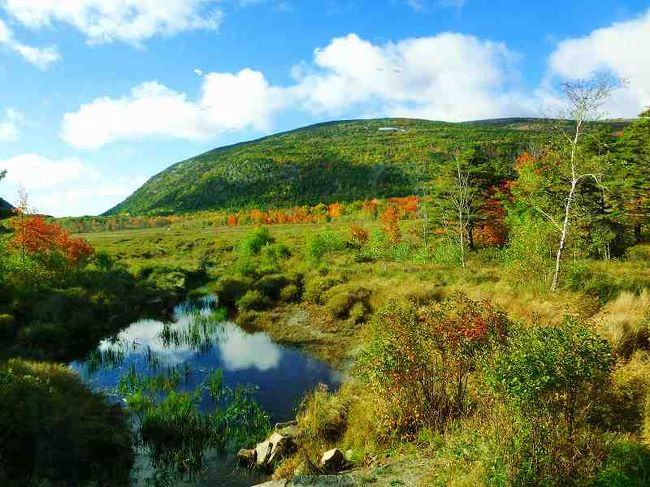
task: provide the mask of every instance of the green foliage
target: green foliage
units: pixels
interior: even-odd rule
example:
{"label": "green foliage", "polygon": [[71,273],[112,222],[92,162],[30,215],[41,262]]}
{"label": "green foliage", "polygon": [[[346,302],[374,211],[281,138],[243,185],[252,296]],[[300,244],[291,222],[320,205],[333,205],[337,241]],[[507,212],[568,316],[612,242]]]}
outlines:
{"label": "green foliage", "polygon": [[346,319],[350,318],[356,323],[360,323],[364,321],[371,312],[371,307],[370,303],[371,291],[362,286],[339,285],[332,288],[327,291],[324,296],[325,308],[332,317],[338,319]]}
{"label": "green foliage", "polygon": [[411,435],[425,427],[440,429],[445,427],[449,420],[464,415],[468,407],[467,389],[469,376],[481,362],[485,356],[502,345],[506,337],[509,324],[505,315],[486,302],[475,302],[459,292],[441,303],[431,303],[419,308],[412,303],[391,302],[371,324],[370,339],[359,360],[358,374],[372,393],[379,435],[385,437],[392,435]]}
{"label": "green foliage", "polygon": [[0,340],[4,340],[13,338],[15,334],[16,330],[16,322],[15,318],[11,315],[7,314],[0,314]]}
{"label": "green foliage", "polygon": [[303,298],[306,302],[314,304],[323,304],[324,293],[340,282],[340,280],[331,277],[314,275],[306,281],[304,288]]}
{"label": "green foliage", "polygon": [[253,231],[243,238],[239,246],[239,251],[242,256],[250,256],[259,254],[265,246],[272,244],[274,240],[271,236],[267,227],[262,227]]}
{"label": "green foliage", "polygon": [[634,246],[627,249],[625,256],[627,260],[641,263],[644,262],[650,262],[650,245],[646,244],[642,244]]}
{"label": "green foliage", "polygon": [[613,363],[611,348],[608,342],[599,336],[592,330],[570,319],[566,319],[562,326],[535,327],[519,330],[512,340],[509,349],[497,358],[494,364],[487,370],[488,379],[495,389],[504,393],[518,410],[539,424],[547,414],[551,414],[554,425],[562,425],[570,439],[579,423],[585,420],[585,415],[607,379]]}
{"label": "green foliage", "polygon": [[301,297],[301,291],[299,286],[295,284],[290,284],[284,287],[283,287],[280,293],[280,297],[281,301],[288,303],[299,301]]}
{"label": "green foliage", "polygon": [[269,298],[257,290],[249,290],[236,302],[238,311],[260,311],[271,308],[273,303]]}
{"label": "green foliage", "polygon": [[597,487],[641,487],[650,484],[650,452],[646,446],[629,439],[620,439],[615,441],[610,445],[606,461],[599,473],[593,485]]}
{"label": "green foliage", "polygon": [[[528,137],[527,131],[500,124],[455,124],[403,119],[379,119],[325,123],[269,137],[260,140],[217,149],[177,164],[155,177],[109,213],[160,213],[225,208],[252,208],[310,205],[415,194],[419,167],[424,162],[438,168],[445,159],[443,155],[459,140],[471,140],[493,155],[491,159],[496,167],[509,167],[513,158]],[[382,131],[381,127],[393,127],[400,130]]]}
{"label": "green foliage", "polygon": [[[166,374],[140,379],[132,369],[120,379],[118,391],[126,397],[127,406],[137,419],[137,443],[147,450],[154,467],[163,472],[169,480],[179,479],[185,477],[193,478],[203,470],[205,463],[205,456],[209,449],[225,450],[238,448],[259,439],[270,430],[269,417],[252,398],[253,388],[241,386],[233,389],[224,385],[221,370],[214,371],[192,392],[177,392],[179,373],[174,368]],[[207,390],[212,407],[211,412],[203,413],[200,408],[203,390]]]}
{"label": "green foliage", "polygon": [[274,301],[280,299],[282,290],[287,286],[292,283],[289,277],[282,274],[274,274],[270,275],[264,276],[257,281],[254,286],[256,290],[263,294],[265,296]]}
{"label": "green foliage", "polygon": [[307,242],[307,254],[309,258],[318,263],[327,254],[333,252],[344,250],[346,247],[346,242],[339,234],[331,232],[318,233]]}
{"label": "green foliage", "polygon": [[508,222],[510,229],[509,239],[504,254],[505,264],[515,273],[517,278],[523,282],[537,282],[545,287],[550,283],[552,267],[549,258],[555,249],[555,242],[557,235],[557,229],[540,215],[531,210],[527,210],[520,207],[510,209],[508,216]]}
{"label": "green foliage", "polygon": [[14,359],[0,366],[0,402],[2,406],[0,417],[0,484],[7,485],[82,485],[93,482],[99,485],[128,485],[130,469],[134,460],[129,427],[121,408],[107,405],[103,397],[92,393],[83,386],[75,373],[66,367],[52,364],[28,362]]}
{"label": "green foliage", "polygon": [[219,303],[225,306],[234,306],[241,297],[252,287],[253,279],[237,276],[225,276],[215,283],[210,285],[210,291],[218,296]]}

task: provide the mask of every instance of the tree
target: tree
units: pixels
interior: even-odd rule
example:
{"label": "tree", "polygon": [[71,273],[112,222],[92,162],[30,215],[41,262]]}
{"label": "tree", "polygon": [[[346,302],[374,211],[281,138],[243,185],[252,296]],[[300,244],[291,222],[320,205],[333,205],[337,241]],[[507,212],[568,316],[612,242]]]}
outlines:
{"label": "tree", "polygon": [[613,207],[615,216],[619,216],[621,221],[633,227],[634,240],[637,244],[642,240],[643,226],[648,223],[650,216],[650,174],[648,170],[650,163],[650,108],[640,115],[640,118],[625,127],[622,136],[616,141],[614,162],[611,168],[611,185],[614,190],[611,203]]}
{"label": "tree", "polygon": [[462,267],[466,268],[466,251],[471,241],[470,233],[474,210],[474,202],[477,192],[469,171],[468,162],[472,152],[455,149],[451,155],[452,161],[448,168],[449,172],[447,185],[440,200],[445,202],[442,218],[445,225],[452,230],[456,238]]}
{"label": "tree", "polygon": [[7,172],[6,170],[2,170],[1,172],[0,170],[0,181],[6,176]]}
{"label": "tree", "polygon": [[572,121],[573,127],[569,133],[563,128],[559,129],[560,140],[558,148],[560,155],[559,164],[565,178],[565,192],[561,222],[557,222],[550,215],[546,214],[560,231],[560,236],[555,261],[555,267],[551,287],[552,292],[557,290],[562,259],[569,234],[570,221],[573,215],[574,205],[578,189],[581,182],[587,179],[592,179],[596,184],[600,185],[599,167],[592,164],[597,158],[590,157],[582,151],[585,126],[587,122],[599,119],[601,115],[600,108],[609,97],[613,89],[611,81],[606,78],[595,78],[590,80],[567,81],[563,85],[563,93],[569,104],[567,118]]}

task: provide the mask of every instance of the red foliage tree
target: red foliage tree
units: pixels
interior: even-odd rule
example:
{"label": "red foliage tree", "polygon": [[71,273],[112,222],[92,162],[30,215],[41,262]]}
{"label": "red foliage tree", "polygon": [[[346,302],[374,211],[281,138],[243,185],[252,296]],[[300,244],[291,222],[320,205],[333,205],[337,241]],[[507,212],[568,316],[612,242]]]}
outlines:
{"label": "red foliage tree", "polygon": [[11,246],[22,250],[23,254],[28,254],[46,257],[57,253],[63,256],[66,261],[71,264],[77,264],[87,260],[94,252],[93,248],[85,239],[72,237],[69,233],[56,224],[46,222],[43,216],[38,215],[26,217],[22,216],[14,221],[14,235],[11,241]]}

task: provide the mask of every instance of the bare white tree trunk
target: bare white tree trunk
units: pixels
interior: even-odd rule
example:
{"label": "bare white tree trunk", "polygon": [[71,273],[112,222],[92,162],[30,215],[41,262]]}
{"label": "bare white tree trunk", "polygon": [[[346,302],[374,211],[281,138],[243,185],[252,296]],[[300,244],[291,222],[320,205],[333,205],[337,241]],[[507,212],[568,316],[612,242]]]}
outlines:
{"label": "bare white tree trunk", "polygon": [[456,152],[454,155],[456,165],[455,186],[455,191],[451,198],[457,215],[458,223],[458,238],[460,258],[462,267],[466,268],[466,257],[465,253],[466,241],[465,237],[469,221],[471,204],[474,195],[470,183],[469,174],[462,171],[460,153]]}
{"label": "bare white tree trunk", "polygon": [[568,238],[572,207],[575,199],[579,182],[584,178],[592,178],[600,185],[599,177],[594,173],[580,173],[578,148],[581,140],[583,124],[589,120],[597,120],[600,116],[599,109],[610,95],[613,88],[610,80],[604,79],[597,79],[592,81],[586,81],[568,82],[564,84],[564,93],[570,104],[569,116],[575,121],[575,131],[573,137],[567,136],[570,152],[568,164],[570,172],[570,187],[564,205],[564,214],[561,229],[560,239],[556,255],[554,272],[550,290],[554,292],[558,288],[562,257]]}

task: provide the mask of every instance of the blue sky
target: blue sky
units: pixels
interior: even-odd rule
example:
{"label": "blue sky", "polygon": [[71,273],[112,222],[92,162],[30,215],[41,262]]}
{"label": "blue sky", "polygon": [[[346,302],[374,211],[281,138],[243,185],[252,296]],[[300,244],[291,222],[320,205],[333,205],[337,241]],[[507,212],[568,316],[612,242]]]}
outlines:
{"label": "blue sky", "polygon": [[101,213],[127,196],[145,180],[171,164],[211,148],[325,120],[385,116],[406,116],[453,121],[509,116],[554,114],[562,104],[555,88],[561,79],[587,77],[604,70],[626,80],[626,88],[616,91],[607,107],[610,116],[634,116],[650,103],[650,4],[646,1],[596,1],[378,0],[371,1],[337,0],[0,0],[0,168],[10,171],[0,186],[0,195],[13,202],[19,185],[25,186],[37,211],[59,216]]}

